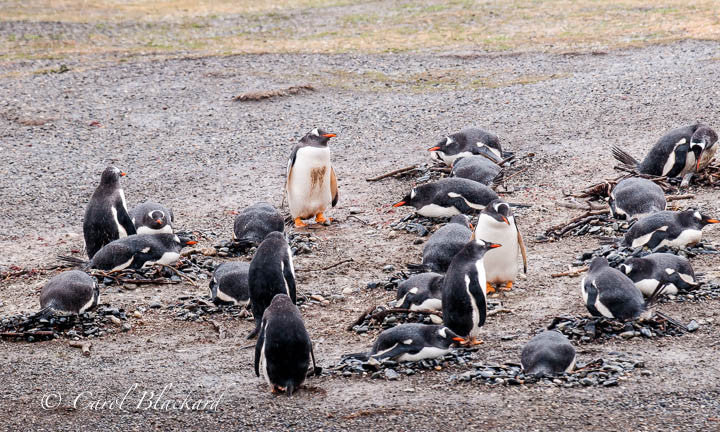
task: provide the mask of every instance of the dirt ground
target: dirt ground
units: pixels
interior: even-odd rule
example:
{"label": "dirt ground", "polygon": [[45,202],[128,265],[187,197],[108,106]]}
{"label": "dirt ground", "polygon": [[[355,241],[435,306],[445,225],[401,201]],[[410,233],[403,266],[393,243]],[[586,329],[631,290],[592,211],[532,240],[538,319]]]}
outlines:
{"label": "dirt ground", "polygon": [[[584,314],[577,278],[550,279],[551,273],[565,270],[580,252],[596,248],[597,240],[589,236],[541,244],[533,240],[547,228],[580,212],[555,206],[564,193],[615,176],[610,148],[614,143],[640,157],[666,130],[700,120],[718,129],[719,43],[692,41],[626,50],[594,53],[485,55],[422,54],[258,55],[190,58],[138,57],[121,63],[84,57],[64,61],[68,73],[32,73],[57,66],[53,59],[0,63],[0,215],[0,267],[42,268],[57,263],[56,256],[82,247],[82,213],[103,168],[111,163],[129,172],[123,183],[129,206],[151,199],[173,208],[181,229],[216,233],[201,246],[230,238],[234,211],[262,199],[280,205],[286,159],[294,142],[313,127],[321,127],[339,135],[330,142],[340,190],[340,204],[328,214],[337,220],[332,226],[311,230],[320,240],[317,251],[296,257],[299,293],[345,294],[325,306],[315,305],[302,311],[321,366],[335,363],[341,354],[367,349],[378,334],[358,335],[344,328],[370,305],[389,301],[394,293],[366,288],[367,283],[388,277],[381,268],[419,262],[423,245],[413,244],[416,235],[391,231],[386,225],[411,211],[389,207],[411,189],[411,181],[391,179],[369,184],[365,178],[429,159],[425,150],[444,135],[474,124],[499,134],[504,147],[521,155],[535,153],[528,170],[507,182],[515,191],[504,198],[532,206],[517,212],[528,245],[529,272],[503,300],[514,313],[491,316],[484,329],[477,361],[518,361],[521,349],[533,333],[561,313]],[[620,351],[645,362],[650,376],[633,375],[613,388],[502,387],[450,381],[462,368],[428,372],[391,381],[322,376],[308,380],[309,388],[290,398],[272,396],[252,369],[252,352],[245,338],[253,323],[215,316],[227,328],[228,338],[220,339],[210,323],[176,321],[168,310],[147,308],[154,301],[167,306],[183,294],[206,295],[208,287],[183,284],[102,291],[100,300],[131,311],[142,310],[131,331],[93,340],[92,355],[84,357],[64,340],[30,344],[0,341],[1,427],[6,430],[103,428],[109,430],[171,429],[264,430],[477,430],[720,430],[719,302],[664,303],[662,310],[683,321],[698,320],[701,328],[695,333],[652,340],[636,339],[578,346],[579,359],[586,361]],[[0,282],[0,317],[38,309],[38,291],[54,272]],[[89,403],[120,398],[128,392],[135,403],[144,392],[162,392],[170,399],[220,399],[214,411],[163,411],[125,404],[122,409]],[[455,87],[444,82],[424,85],[413,77],[439,70],[502,78],[499,85]],[[259,102],[233,102],[239,93],[312,83],[316,91]],[[692,205],[712,215],[720,214],[718,190],[691,190],[697,198],[679,205]],[[715,258],[709,255],[692,261],[707,281],[717,279]],[[303,272],[351,257],[354,261],[326,271]],[[710,227],[704,231],[709,242],[718,243],[719,229]],[[515,81],[519,76],[545,77],[541,80]],[[365,223],[349,217],[351,207]]]}

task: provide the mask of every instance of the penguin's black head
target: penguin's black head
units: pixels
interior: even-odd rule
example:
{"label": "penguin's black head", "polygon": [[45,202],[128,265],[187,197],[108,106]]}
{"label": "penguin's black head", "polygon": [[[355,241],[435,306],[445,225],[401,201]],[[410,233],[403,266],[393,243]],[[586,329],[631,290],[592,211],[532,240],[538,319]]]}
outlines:
{"label": "penguin's black head", "polygon": [[103,172],[101,176],[101,184],[106,185],[113,185],[118,183],[120,178],[121,177],[126,175],[126,173],[117,168],[112,166],[106,168]]}
{"label": "penguin's black head", "polygon": [[693,134],[690,141],[690,149],[694,154],[697,162],[696,167],[696,171],[698,171],[702,152],[711,148],[718,139],[717,133],[712,129],[704,125],[699,125],[695,132]]}
{"label": "penguin's black head", "polygon": [[161,229],[167,225],[168,225],[168,221],[167,217],[163,211],[155,210],[147,214],[148,219],[147,224],[150,228],[155,229]]}
{"label": "penguin's black head", "polygon": [[336,136],[336,134],[327,132],[321,129],[316,128],[306,134],[301,140],[301,142],[311,145],[322,146],[327,146],[329,139]]}
{"label": "penguin's black head", "polygon": [[647,260],[640,258],[634,257],[630,257],[618,266],[618,270],[632,279],[632,275],[641,273],[645,273],[646,269],[651,266],[651,263]]}
{"label": "penguin's black head", "polygon": [[512,214],[509,204],[500,199],[496,199],[489,203],[481,213],[491,217],[497,221],[505,224],[510,225],[510,221],[509,220]]}
{"label": "penguin's black head", "polygon": [[438,142],[436,145],[428,149],[428,151],[433,152],[441,152],[447,155],[454,155],[460,153],[462,148],[463,143],[461,137],[459,137],[457,133],[446,137]]}
{"label": "penguin's black head", "polygon": [[410,206],[414,206],[415,202],[416,202],[417,192],[417,188],[413,188],[402,200],[392,205],[394,206],[392,207]]}
{"label": "penguin's black head", "polygon": [[464,341],[465,339],[461,337],[457,334],[448,328],[443,326],[441,326],[435,333],[435,335],[444,345],[448,347],[453,344],[458,344]]}
{"label": "penguin's black head", "polygon": [[472,253],[478,258],[482,257],[487,251],[493,249],[501,247],[502,245],[490,242],[480,239],[475,239],[470,241],[466,247],[469,247]]}
{"label": "penguin's black head", "polygon": [[197,244],[197,241],[190,239],[192,238],[184,237],[178,237],[176,234],[174,237],[174,241],[179,244],[183,247],[191,245]]}
{"label": "penguin's black head", "polygon": [[448,223],[452,223],[459,224],[468,228],[472,230],[473,228],[469,217],[463,214],[457,214],[459,215],[452,216],[449,221]]}
{"label": "penguin's black head", "polygon": [[588,271],[590,272],[609,266],[608,260],[604,257],[597,257],[593,259],[593,260],[590,264]]}

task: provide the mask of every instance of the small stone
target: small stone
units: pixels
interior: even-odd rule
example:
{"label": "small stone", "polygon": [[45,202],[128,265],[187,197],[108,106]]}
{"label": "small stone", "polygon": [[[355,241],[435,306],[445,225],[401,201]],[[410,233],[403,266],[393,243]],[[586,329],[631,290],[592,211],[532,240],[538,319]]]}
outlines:
{"label": "small stone", "polygon": [[429,317],[432,323],[438,325],[442,324],[443,323],[443,319],[437,315],[433,314],[430,314]]}
{"label": "small stone", "polygon": [[462,373],[459,378],[460,381],[464,381],[466,382],[472,380],[476,373],[475,371],[468,371],[463,373]]}
{"label": "small stone", "polygon": [[320,302],[324,302],[325,300],[325,299],[322,295],[316,294],[314,294],[310,296],[311,299]]}
{"label": "small stone", "polygon": [[109,319],[113,324],[118,326],[122,325],[122,320],[115,316],[111,315],[110,314]]}
{"label": "small stone", "polygon": [[363,213],[362,209],[361,209],[357,207],[352,207],[349,209],[349,213],[352,214],[359,214]]}
{"label": "small stone", "polygon": [[126,332],[132,329],[132,327],[129,323],[125,323],[124,325],[123,323],[121,330],[124,332]]}
{"label": "small stone", "polygon": [[608,379],[603,382],[603,386],[606,387],[618,386],[618,380],[616,379]]}
{"label": "small stone", "polygon": [[625,339],[630,339],[634,337],[635,337],[635,331],[625,331],[621,333],[620,332],[619,336]]}
{"label": "small stone", "polygon": [[343,289],[342,292],[343,295],[349,295],[353,293],[354,292],[353,288],[349,287],[347,287]]}
{"label": "small stone", "polygon": [[216,256],[217,254],[217,250],[214,248],[203,248],[199,251],[205,256]]}
{"label": "small stone", "polygon": [[387,273],[392,272],[396,269],[395,268],[393,265],[387,265],[382,268],[382,271]]}
{"label": "small stone", "polygon": [[384,375],[387,380],[397,380],[401,377],[400,376],[395,370],[391,369],[387,368],[389,369],[385,369]]}
{"label": "small stone", "polygon": [[154,302],[149,305],[149,308],[154,309],[158,309],[162,307],[162,305],[161,304],[157,302]]}
{"label": "small stone", "polygon": [[582,378],[580,381],[580,383],[584,386],[591,386],[595,384],[596,383],[592,380],[588,378]]}
{"label": "small stone", "polygon": [[641,335],[645,337],[650,338],[652,337],[652,333],[648,328],[644,327],[640,329],[640,331]]}
{"label": "small stone", "polygon": [[135,310],[132,314],[133,317],[138,319],[142,318],[143,315],[142,314],[139,310]]}
{"label": "small stone", "polygon": [[688,332],[693,332],[697,330],[700,326],[695,320],[691,320],[689,324],[688,322],[687,329]]}

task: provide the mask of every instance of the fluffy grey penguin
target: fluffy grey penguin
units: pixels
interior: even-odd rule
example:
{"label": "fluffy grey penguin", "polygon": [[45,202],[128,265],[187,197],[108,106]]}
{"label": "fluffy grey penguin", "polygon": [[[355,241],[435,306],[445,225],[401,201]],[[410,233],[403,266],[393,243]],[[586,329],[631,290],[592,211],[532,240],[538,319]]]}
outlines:
{"label": "fluffy grey penguin", "polygon": [[129,214],[138,234],[161,234],[159,233],[173,234],[172,224],[174,223],[174,216],[172,211],[160,204],[148,201],[133,208]]}
{"label": "fluffy grey penguin", "polygon": [[262,317],[265,310],[277,294],[284,294],[289,296],[294,304],[296,300],[296,291],[295,276],[291,250],[283,234],[279,232],[273,232],[268,234],[258,248],[250,264],[248,282],[251,306],[256,325],[254,330],[248,335],[248,339],[255,337],[260,329]]}
{"label": "fluffy grey penguin", "polygon": [[500,247],[499,244],[489,243],[479,239],[469,241],[465,246],[453,259],[444,278],[442,302],[443,320],[445,325],[460,336],[466,339],[463,343],[476,344],[482,343],[478,339],[480,327],[484,325],[486,317],[486,281],[483,260],[485,253],[489,250]]}
{"label": "fluffy grey penguin", "polygon": [[226,303],[244,305],[249,304],[250,300],[249,289],[248,284],[250,264],[245,262],[226,262],[217,267],[210,282],[211,297],[215,303],[221,304]]}
{"label": "fluffy grey penguin", "polygon": [[717,133],[706,125],[700,124],[695,124],[675,129],[665,134],[651,149],[643,161],[639,162],[619,147],[613,147],[612,151],[615,158],[622,163],[636,168],[640,173],[658,176],[679,177],[699,171],[701,163],[704,159],[702,154],[707,148],[714,153],[714,146],[718,138]]}
{"label": "fluffy grey penguin", "polygon": [[455,159],[451,173],[452,177],[464,178],[478,182],[485,185],[490,186],[496,178],[498,178],[503,169],[496,163],[483,156],[468,156]]}
{"label": "fluffy grey penguin", "polygon": [[612,190],[609,195],[609,205],[613,217],[617,219],[625,219],[640,218],[652,213],[665,210],[667,205],[664,192],[660,186],[653,182],[644,178],[630,177],[619,182]]}
{"label": "fluffy grey penguin", "polygon": [[379,360],[390,359],[401,362],[438,358],[450,352],[452,345],[465,340],[443,325],[431,325],[416,323],[405,323],[385,330],[379,335],[370,352],[344,355],[343,358],[354,358],[366,361],[371,357]]}
{"label": "fluffy grey penguin", "polygon": [[136,230],[128,213],[124,193],[120,185],[120,177],[126,174],[115,167],[108,167],[102,173],[100,183],[94,192],[86,208],[83,223],[83,231],[87,254],[90,259],[104,246],[112,241],[129,235],[136,234]]}
{"label": "fluffy grey penguin", "polygon": [[581,282],[581,291],[585,305],[590,313],[594,316],[598,316],[625,321],[636,319],[646,311],[646,304],[641,292],[629,278],[619,270],[609,267],[608,262],[604,257],[596,257],[589,266],[588,272]]}
{"label": "fluffy grey penguin", "polygon": [[490,203],[480,214],[473,237],[482,239],[487,242],[502,244],[502,248],[490,250],[486,253],[483,261],[485,268],[487,285],[486,292],[495,292],[493,285],[503,285],[503,290],[510,290],[519,272],[518,263],[518,255],[521,254],[523,261],[523,271],[527,274],[527,255],[524,242],[509,204],[499,199]]}
{"label": "fluffy grey penguin", "polygon": [[[293,300],[284,294],[276,294],[264,312],[255,348],[254,365],[256,376],[262,375],[271,388],[271,392],[286,392],[289,397],[299,388],[308,374],[311,359],[315,363],[311,340],[300,313]],[[315,365],[314,372],[319,369]]]}
{"label": "fluffy grey penguin", "polygon": [[456,133],[448,136],[442,140],[435,146],[428,149],[431,153],[432,158],[443,162],[449,166],[453,166],[454,161],[460,157],[484,154],[496,162],[502,161],[502,149],[498,137],[495,135],[478,128],[468,128]]}
{"label": "fluffy grey penguin", "polygon": [[439,273],[445,273],[453,258],[467,243],[472,238],[472,226],[468,217],[462,214],[452,217],[448,223],[433,233],[423,249],[423,266],[428,270]]}
{"label": "fluffy grey penguin", "polygon": [[633,248],[645,246],[652,250],[664,246],[682,248],[699,243],[702,237],[702,228],[709,224],[714,224],[720,221],[706,216],[695,210],[675,211],[664,211],[653,213],[638,220],[626,233],[623,241],[625,245]]}
{"label": "fluffy grey penguin", "polygon": [[487,186],[471,180],[460,178],[445,178],[432,183],[428,183],[417,186],[400,201],[394,204],[393,207],[408,206],[415,207],[418,214],[428,217],[449,217],[459,214],[471,214],[484,208],[489,203],[498,198],[497,194]]}
{"label": "fluffy grey penguin", "polygon": [[338,191],[336,175],[330,160],[330,151],[327,144],[330,138],[337,136],[316,128],[306,134],[294,148],[292,152],[287,166],[286,189],[290,212],[296,227],[303,227],[307,225],[301,220],[315,218],[316,222],[321,224],[328,223],[332,220],[325,217],[324,212],[330,206],[334,207],[338,201]]}
{"label": "fluffy grey penguin", "polygon": [[529,375],[544,376],[550,376],[570,372],[574,369],[576,360],[576,353],[574,348],[569,341],[566,336],[556,331],[552,331],[546,330],[535,336],[524,346],[521,355],[521,364],[525,373]]}
{"label": "fluffy grey penguin", "polygon": [[96,306],[98,302],[99,292],[98,284],[95,279],[84,272],[79,270],[71,270],[62,273],[50,279],[42,289],[40,295],[40,304],[43,311],[53,314],[57,313],[64,314],[80,314]]}
{"label": "fluffy grey penguin", "polygon": [[255,245],[260,244],[271,231],[284,232],[284,218],[276,208],[266,202],[259,202],[246,208],[239,214],[235,217],[233,237],[237,242]]}
{"label": "fluffy grey penguin", "polygon": [[443,275],[429,271],[428,273],[416,274],[399,284],[397,292],[395,307],[413,310],[442,310],[442,295]]}
{"label": "fluffy grey penguin", "polygon": [[698,286],[692,266],[686,258],[668,253],[654,253],[640,258],[632,257],[625,260],[623,264],[618,265],[618,269],[629,277],[640,291],[647,297],[652,296],[659,284],[663,285],[662,290],[656,294],[677,294],[679,289],[687,291],[693,289]]}

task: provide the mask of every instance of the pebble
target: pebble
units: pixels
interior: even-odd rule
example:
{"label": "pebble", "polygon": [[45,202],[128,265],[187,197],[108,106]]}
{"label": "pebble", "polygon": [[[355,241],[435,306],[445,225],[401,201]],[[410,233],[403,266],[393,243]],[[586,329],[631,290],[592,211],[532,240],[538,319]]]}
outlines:
{"label": "pebble", "polygon": [[384,374],[386,379],[391,381],[396,380],[397,380],[401,377],[400,376],[395,370],[391,369],[385,369],[385,373]]}
{"label": "pebble", "polygon": [[691,320],[686,327],[688,332],[693,332],[697,330],[700,326],[695,320]]}
{"label": "pebble", "polygon": [[325,300],[325,299],[322,295],[318,294],[314,294],[310,296],[311,299],[320,302],[324,302]]}
{"label": "pebble", "polygon": [[127,323],[126,323],[122,325],[122,331],[125,332],[126,332],[132,329],[132,328],[131,324]]}
{"label": "pebble", "polygon": [[214,248],[204,248],[199,251],[205,256],[216,256],[217,254],[217,250]]}
{"label": "pebble", "polygon": [[143,317],[143,315],[139,310],[135,310],[132,314],[133,317],[137,319],[139,319]]}
{"label": "pebble", "polygon": [[395,267],[392,265],[387,265],[382,268],[383,273],[384,272],[389,273],[395,271]]}
{"label": "pebble", "polygon": [[109,315],[109,320],[114,324],[119,326],[122,325],[122,320],[119,318],[115,316],[111,315],[110,317]]}

